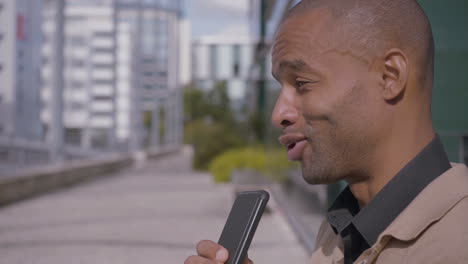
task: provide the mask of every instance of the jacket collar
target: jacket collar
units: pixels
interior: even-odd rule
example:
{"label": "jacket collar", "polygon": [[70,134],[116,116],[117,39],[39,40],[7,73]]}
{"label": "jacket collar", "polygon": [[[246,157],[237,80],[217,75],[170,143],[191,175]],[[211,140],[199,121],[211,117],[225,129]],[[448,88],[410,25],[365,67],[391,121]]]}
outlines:
{"label": "jacket collar", "polygon": [[422,150],[389,181],[382,189],[365,207],[360,210],[357,202],[354,196],[348,187],[339,195],[327,214],[327,218],[334,231],[344,237],[346,234],[345,230],[349,230],[349,226],[354,227],[367,244],[368,247],[372,246],[377,240],[379,236],[418,195],[428,184],[448,170],[451,167],[440,138],[437,134],[432,141]]}
{"label": "jacket collar", "polygon": [[431,182],[401,213],[378,238],[378,242],[386,236],[390,236],[402,241],[409,241],[414,239],[420,235],[428,226],[440,219],[463,198],[468,197],[468,168],[463,164],[452,163],[452,168],[447,171]]}

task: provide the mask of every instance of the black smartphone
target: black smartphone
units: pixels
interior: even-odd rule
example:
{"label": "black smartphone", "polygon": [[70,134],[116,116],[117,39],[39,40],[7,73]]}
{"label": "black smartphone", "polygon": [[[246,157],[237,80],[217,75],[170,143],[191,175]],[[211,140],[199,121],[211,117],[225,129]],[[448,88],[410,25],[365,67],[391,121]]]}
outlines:
{"label": "black smartphone", "polygon": [[261,217],[262,216],[269,198],[269,193],[263,190],[259,190],[257,191],[247,191],[238,193],[220,237],[218,243],[226,248],[229,252],[229,258],[226,264],[241,264],[245,258],[249,247]]}

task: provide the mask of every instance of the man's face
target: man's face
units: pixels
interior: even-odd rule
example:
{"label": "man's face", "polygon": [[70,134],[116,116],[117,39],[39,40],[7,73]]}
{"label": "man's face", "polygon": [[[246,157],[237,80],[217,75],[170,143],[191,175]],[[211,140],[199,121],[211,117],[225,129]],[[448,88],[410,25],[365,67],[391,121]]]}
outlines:
{"label": "man's face", "polygon": [[379,116],[383,114],[379,95],[378,76],[369,70],[369,65],[366,61],[356,57],[346,48],[347,43],[330,33],[333,26],[333,18],[324,10],[315,10],[310,14],[290,17],[282,24],[276,36],[273,47],[272,60],[274,77],[280,82],[282,89],[272,115],[273,124],[284,129],[284,135],[279,139],[288,149],[289,159],[301,161],[304,179],[313,184],[330,183],[343,179],[354,181],[360,181],[367,173],[366,168],[378,139],[377,135],[382,128]]}

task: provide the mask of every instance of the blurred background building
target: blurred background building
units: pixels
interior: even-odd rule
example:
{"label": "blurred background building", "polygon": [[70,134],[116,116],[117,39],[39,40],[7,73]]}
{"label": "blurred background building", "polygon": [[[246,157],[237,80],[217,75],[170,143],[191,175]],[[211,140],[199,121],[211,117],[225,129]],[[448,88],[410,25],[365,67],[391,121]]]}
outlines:
{"label": "blurred background building", "polygon": [[0,89],[0,105],[2,114],[0,117],[0,135],[10,138],[14,136],[20,138],[35,140],[41,139],[41,126],[38,113],[41,107],[39,98],[40,90],[40,74],[41,60],[39,49],[42,40],[42,36],[40,28],[41,16],[41,1],[22,0],[16,1],[9,1],[1,0],[0,5],[0,80],[2,89]]}
{"label": "blurred background building", "polygon": [[190,53],[190,30],[182,12],[182,1],[133,0],[0,0],[0,112],[0,163],[15,166],[21,163],[39,163],[56,160],[93,156],[111,152],[129,152],[144,149],[160,149],[180,144],[182,133],[182,98],[181,87],[188,82],[190,68],[180,56],[179,52]]}
{"label": "blurred background building", "polygon": [[245,109],[247,105],[246,92],[251,80],[250,71],[250,66],[252,65],[253,53],[257,42],[248,36],[241,36],[237,37],[229,36],[204,36],[194,41],[192,45],[192,61],[193,65],[192,80],[194,85],[204,91],[210,91],[218,82],[223,82],[226,86],[231,104],[231,106],[239,118],[245,117]]}
{"label": "blurred background building", "polygon": [[[41,61],[40,48],[42,40],[42,34],[40,29],[42,2],[31,0],[20,0],[16,1],[2,0],[0,4],[0,116],[0,144],[4,146],[10,146],[15,143],[30,141],[40,141],[42,136],[42,127],[39,116],[41,108],[40,96],[40,73]],[[9,159],[10,148],[0,148],[0,159]],[[30,155],[39,158],[36,151]]]}

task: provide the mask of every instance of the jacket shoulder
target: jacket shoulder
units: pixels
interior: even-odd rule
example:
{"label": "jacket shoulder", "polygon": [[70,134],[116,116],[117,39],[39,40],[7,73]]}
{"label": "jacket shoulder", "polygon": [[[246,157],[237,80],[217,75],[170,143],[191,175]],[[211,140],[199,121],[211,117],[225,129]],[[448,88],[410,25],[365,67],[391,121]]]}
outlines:
{"label": "jacket shoulder", "polygon": [[409,248],[407,256],[409,263],[468,263],[468,252],[465,247],[468,243],[468,196],[466,196],[456,203],[444,216],[434,223],[421,234],[419,238],[415,240]]}

